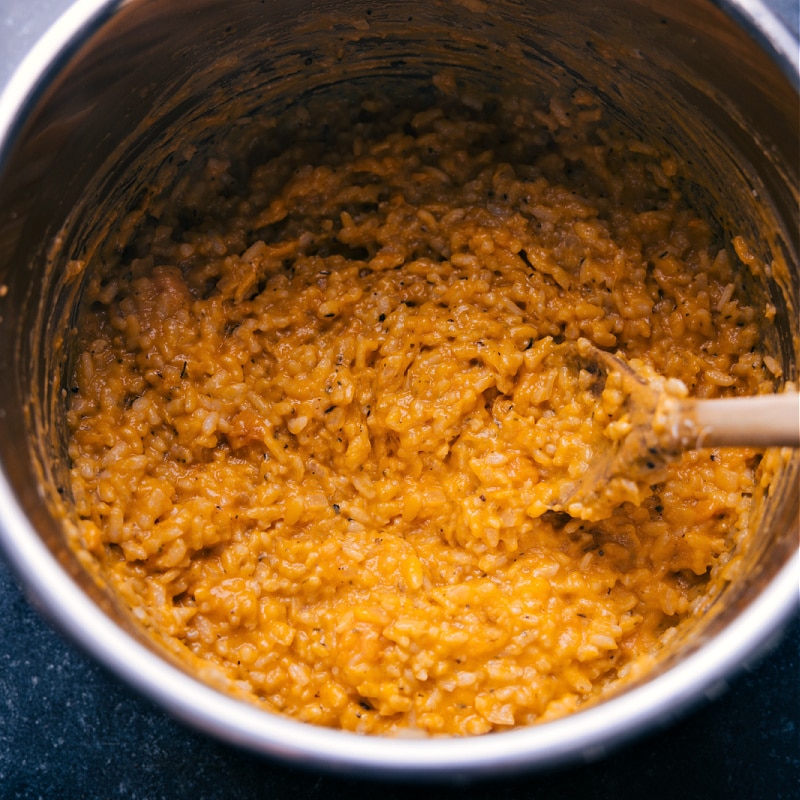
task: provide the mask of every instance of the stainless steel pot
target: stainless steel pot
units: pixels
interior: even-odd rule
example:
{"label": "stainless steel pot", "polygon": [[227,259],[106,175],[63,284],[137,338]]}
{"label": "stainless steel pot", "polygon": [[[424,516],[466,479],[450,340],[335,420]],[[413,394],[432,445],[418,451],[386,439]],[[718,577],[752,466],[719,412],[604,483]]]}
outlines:
{"label": "stainless steel pot", "polygon": [[760,2],[691,0],[611,0],[603,4],[570,0],[431,0],[372,4],[364,0],[78,0],[30,53],[0,100],[0,544],[32,599],[53,622],[106,666],[189,724],[229,742],[285,759],[348,772],[452,777],[549,766],[568,760],[595,758],[645,729],[666,724],[692,704],[717,692],[731,674],[758,655],[796,610],[798,597],[798,482],[800,457],[790,459],[766,504],[756,538],[738,558],[738,575],[689,634],[677,641],[653,671],[599,706],[541,726],[478,738],[429,740],[366,738],[277,718],[224,695],[188,674],[147,637],[64,544],[63,488],[66,456],[60,419],[74,305],[81,285],[70,261],[87,258],[152,182],[170,180],[169,156],[183,140],[201,146],[221,127],[259,106],[281,110],[313,92],[344,93],[377,78],[388,92],[411,92],[442,67],[450,67],[464,86],[487,91],[547,92],[555,86],[591,86],[627,124],[670,142],[695,168],[686,188],[730,231],[734,226],[759,243],[762,259],[775,265],[769,280],[754,288],[777,307],[775,326],[786,376],[796,381],[800,356],[800,290],[798,188],[800,184],[800,78],[797,39]]}

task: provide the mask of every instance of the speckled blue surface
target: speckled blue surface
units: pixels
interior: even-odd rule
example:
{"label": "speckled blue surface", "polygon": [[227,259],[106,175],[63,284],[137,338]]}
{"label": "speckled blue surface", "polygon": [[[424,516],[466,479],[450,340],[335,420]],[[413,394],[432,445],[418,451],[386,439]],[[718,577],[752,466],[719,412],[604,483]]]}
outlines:
{"label": "speckled blue surface", "polygon": [[[479,782],[466,787],[386,784],[334,777],[292,768],[243,753],[185,728],[128,689],[54,633],[25,600],[5,566],[0,561],[0,800],[118,798],[125,800],[292,798],[362,798],[379,794],[382,800],[413,796],[417,800],[471,797],[516,800],[523,798],[681,800],[725,798],[729,800],[795,800],[800,797],[800,619],[795,619],[774,651],[763,658],[755,668],[736,677],[725,694],[695,710],[669,728],[640,739],[596,763],[540,774]],[[67,0],[0,0],[0,88],[32,42],[67,4]],[[798,0],[771,0],[781,15],[797,28]]]}

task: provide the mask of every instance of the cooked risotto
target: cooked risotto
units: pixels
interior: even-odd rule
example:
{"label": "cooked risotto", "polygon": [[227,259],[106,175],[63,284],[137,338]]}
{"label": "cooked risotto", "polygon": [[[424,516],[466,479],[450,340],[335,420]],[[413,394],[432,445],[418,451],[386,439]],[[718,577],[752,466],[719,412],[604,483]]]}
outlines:
{"label": "cooked risotto", "polygon": [[481,734],[559,717],[597,699],[647,663],[711,591],[735,542],[745,535],[759,454],[742,448],[688,452],[644,491],[622,492],[599,520],[574,519],[547,499],[587,469],[594,447],[583,427],[601,402],[611,425],[624,424],[615,387],[584,364],[559,357],[562,344],[585,339],[602,349],[622,353],[702,397],[771,391],[776,363],[765,350],[765,309],[754,307],[744,286],[744,241],[730,243],[682,197],[681,164],[675,156],[614,127],[588,92],[532,110],[515,103],[473,111],[447,102],[421,110],[397,110],[366,100],[349,116],[341,110],[290,131],[282,146],[276,120],[247,118],[212,153],[184,152],[185,172],[163,196],[121,226],[116,254],[90,265],[68,416],[72,494],[79,523],[75,546],[94,558],[103,577],[138,618],[190,666],[267,709],[315,724],[374,734]]}

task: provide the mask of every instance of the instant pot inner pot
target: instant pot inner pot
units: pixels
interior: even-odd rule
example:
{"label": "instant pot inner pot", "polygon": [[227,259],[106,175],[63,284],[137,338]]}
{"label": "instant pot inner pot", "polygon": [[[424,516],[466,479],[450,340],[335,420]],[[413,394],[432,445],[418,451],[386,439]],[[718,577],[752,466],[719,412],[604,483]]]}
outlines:
{"label": "instant pot inner pot", "polygon": [[[62,566],[108,614],[148,647],[156,647],[65,545],[63,528],[69,508],[64,417],[76,307],[86,276],[85,264],[136,224],[149,199],[176,180],[188,146],[201,154],[253,112],[267,112],[298,125],[314,125],[314,104],[331,100],[345,104],[370,93],[420,105],[430,101],[441,88],[469,98],[543,97],[584,87],[597,95],[630,130],[667,142],[685,161],[684,189],[727,231],[740,231],[772,269],[769,279],[752,278],[752,293],[776,306],[775,331],[787,380],[796,380],[798,348],[797,137],[797,89],[758,45],[711,3],[687,2],[444,2],[373,4],[362,2],[199,2],[192,5],[146,0],[125,4],[108,18],[98,19],[49,74],[54,77],[37,92],[4,165],[0,200],[0,282],[6,287],[2,310],[3,427],[0,436],[4,471],[28,520]],[[771,489],[755,540],[740,560],[735,582],[724,591],[692,636],[676,645],[658,669],[662,671],[727,625],[788,562],[796,546],[798,459],[794,456]]]}

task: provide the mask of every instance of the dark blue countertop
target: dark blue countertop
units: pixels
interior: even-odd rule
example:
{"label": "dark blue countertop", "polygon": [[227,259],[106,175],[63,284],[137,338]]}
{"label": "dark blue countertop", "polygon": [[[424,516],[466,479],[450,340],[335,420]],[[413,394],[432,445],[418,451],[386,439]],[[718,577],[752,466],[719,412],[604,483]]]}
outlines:
{"label": "dark blue countertop", "polygon": [[[524,798],[595,799],[628,798],[686,800],[705,798],[785,800],[800,798],[800,619],[793,620],[775,649],[750,670],[733,678],[726,693],[694,709],[667,729],[646,736],[595,763],[507,779],[494,779],[463,786],[407,785],[337,777],[287,766],[233,749],[184,727],[131,691],[55,633],[27,603],[4,564],[0,563],[0,799],[120,798],[128,800],[290,798],[349,798],[379,794],[385,800],[414,795],[418,800],[472,797],[514,800]],[[67,0],[0,0],[0,89],[27,48],[67,4]],[[793,26],[797,24],[798,0],[773,0],[772,4]]]}

